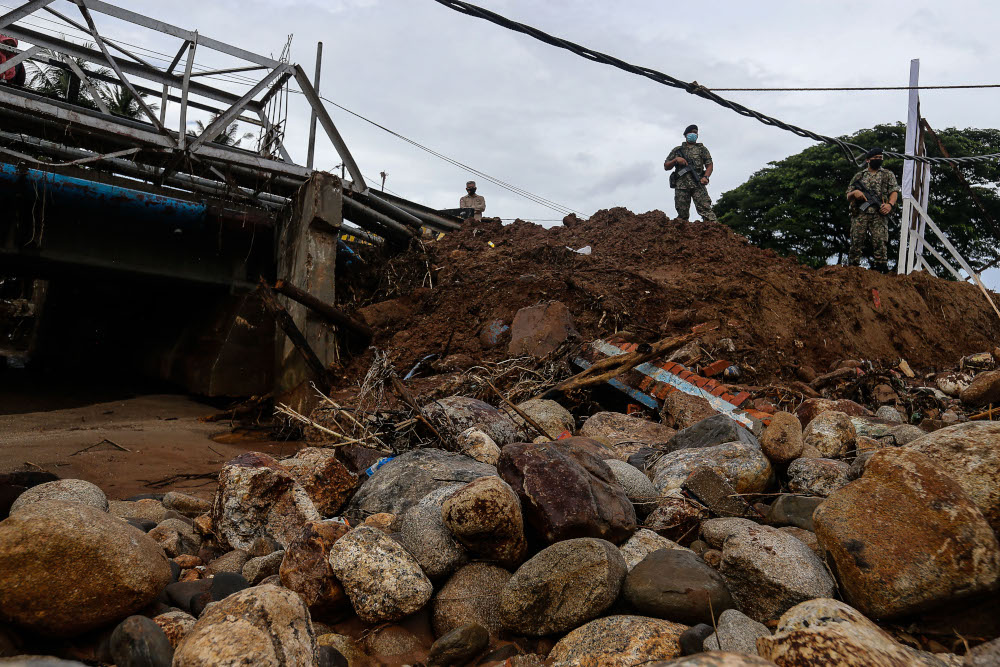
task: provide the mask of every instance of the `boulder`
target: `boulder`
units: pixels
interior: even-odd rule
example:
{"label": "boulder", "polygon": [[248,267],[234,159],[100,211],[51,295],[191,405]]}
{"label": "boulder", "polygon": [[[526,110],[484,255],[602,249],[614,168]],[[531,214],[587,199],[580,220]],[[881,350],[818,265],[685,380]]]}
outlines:
{"label": "boulder", "polygon": [[787,469],[788,481],[788,490],[794,494],[799,494],[826,497],[849,483],[848,474],[851,468],[846,462],[823,458],[801,458],[792,462]]}
{"label": "boulder", "polygon": [[333,450],[309,447],[301,450],[293,458],[284,460],[280,463],[306,491],[320,515],[327,517],[335,516],[350,497],[359,484],[359,478],[337,459]]}
{"label": "boulder", "polygon": [[278,550],[270,553],[264,556],[250,558],[243,567],[242,575],[250,585],[257,585],[261,583],[266,579],[280,573],[280,567],[285,554],[285,550]]}
{"label": "boulder", "polygon": [[240,550],[232,550],[209,562],[206,569],[207,574],[214,574],[226,572],[233,573],[241,573],[246,563],[250,557],[246,551]]}
{"label": "boulder", "polygon": [[822,559],[823,555],[822,551],[815,533],[804,529],[793,526],[784,526],[779,528],[780,531],[792,536],[806,544],[814,553]]}
{"label": "boulder", "polygon": [[99,487],[87,481],[78,479],[62,479],[33,486],[20,494],[10,507],[9,513],[13,515],[20,509],[37,502],[46,501],[62,501],[83,504],[107,512],[109,508],[108,499]]}
{"label": "boulder", "polygon": [[541,551],[518,569],[504,587],[501,597],[500,613],[504,628],[515,633],[536,637],[565,632],[599,616],[617,599],[627,572],[624,560],[615,545],[605,540],[590,538],[579,538],[561,541]]}
{"label": "boulder", "polygon": [[477,399],[461,396],[449,396],[424,405],[422,409],[424,415],[436,425],[442,433],[455,437],[473,426],[486,434],[500,447],[523,439],[524,430],[505,413],[490,405]]}
{"label": "boulder", "polygon": [[786,412],[778,412],[772,415],[771,421],[760,438],[760,445],[766,457],[774,463],[788,463],[798,458],[801,454],[804,446],[802,426],[798,419],[793,414]]}
{"label": "boulder", "polygon": [[711,623],[714,616],[735,606],[722,576],[689,550],[662,549],[651,553],[628,573],[623,588],[623,597],[641,614],[691,625],[699,623]]}
{"label": "boulder", "polygon": [[573,318],[565,304],[558,301],[552,301],[547,303],[519,309],[515,315],[511,326],[508,353],[512,356],[520,356],[529,355],[540,359],[555,351],[568,339],[579,335],[575,328]]}
{"label": "boulder", "polygon": [[735,441],[711,446],[680,449],[665,454],[653,464],[649,471],[653,484],[661,495],[680,488],[691,473],[700,468],[711,468],[724,477],[738,493],[763,493],[773,481],[773,470],[770,463],[758,446],[744,442]]}
{"label": "boulder", "polygon": [[823,498],[817,497],[801,496],[785,494],[778,497],[770,507],[766,519],[768,523],[775,526],[783,526],[790,525],[810,531],[814,531],[813,515],[817,507],[823,502]]}
{"label": "boulder", "polygon": [[179,519],[165,519],[154,528],[148,532],[149,537],[158,543],[164,550],[167,555],[173,558],[182,555],[197,555],[200,549],[202,540],[191,524]]}
{"label": "boulder", "polygon": [[971,383],[960,393],[961,401],[967,405],[974,406],[984,406],[989,404],[1000,403],[1000,369],[976,374]]}
{"label": "boulder", "polygon": [[[463,486],[459,484],[452,484],[432,491],[413,507],[407,510],[402,516],[398,540],[416,560],[425,574],[432,580],[438,580],[446,577],[467,561],[469,555],[445,525],[442,514],[442,506],[445,500]],[[494,476],[482,479],[499,479]]]}
{"label": "boulder", "polygon": [[527,548],[520,502],[512,488],[498,477],[484,477],[469,483],[450,494],[441,507],[441,514],[444,526],[478,560],[494,562],[506,567],[515,567],[523,561]]}
{"label": "boulder", "polygon": [[656,446],[664,444],[670,440],[677,431],[673,428],[639,417],[613,412],[598,412],[588,418],[580,428],[580,435],[605,440],[620,454],[622,458],[626,458],[644,445]]}
{"label": "boulder", "polygon": [[266,454],[251,452],[239,456],[227,463],[221,472],[211,514],[215,534],[235,549],[248,550],[257,538],[271,538],[286,548],[301,532],[302,526],[308,521],[321,520],[320,516],[303,487],[273,458]]}
{"label": "boulder", "polygon": [[630,571],[644,559],[655,551],[663,549],[673,549],[685,551],[691,550],[648,529],[641,528],[624,544],[619,548],[626,563],[626,567]]}
{"label": "boulder", "polygon": [[875,417],[886,422],[900,424],[905,422],[903,415],[893,406],[886,405],[880,407],[876,412]]}
{"label": "boulder", "polygon": [[158,500],[149,498],[133,501],[108,501],[108,511],[113,515],[125,519],[133,519],[153,522],[154,526],[167,519],[167,508]]}
{"label": "boulder", "polygon": [[972,373],[968,372],[951,372],[937,375],[934,379],[937,386],[943,393],[951,397],[959,398],[961,394],[971,383],[974,377]]}
{"label": "boulder", "polygon": [[672,450],[692,448],[708,448],[723,444],[736,442],[748,445],[759,450],[760,445],[756,437],[747,429],[727,415],[723,414],[715,414],[677,432],[667,445],[668,449]]}
{"label": "boulder", "polygon": [[475,426],[461,432],[457,439],[458,449],[462,454],[482,463],[493,466],[497,464],[500,454],[500,449],[491,437]]}
{"label": "boulder", "polygon": [[580,447],[556,442],[537,445],[518,443],[503,448],[498,468],[501,478],[511,486],[520,499],[526,522],[541,539],[549,543],[576,537],[597,537],[620,543],[628,539],[636,528],[635,510],[609,467],[604,462]]}
{"label": "boulder", "polygon": [[396,457],[377,470],[357,491],[343,513],[354,524],[360,523],[373,514],[386,513],[401,516],[405,511],[414,506],[429,493],[439,488],[457,483],[466,483],[478,478],[496,474],[496,468],[460,454],[429,448],[412,450]]}
{"label": "boulder", "polygon": [[470,624],[477,624],[487,629],[491,636],[498,637],[502,631],[499,608],[502,591],[511,577],[510,571],[485,563],[471,563],[462,567],[445,583],[434,597],[432,605],[432,623],[435,636],[440,637],[460,627]]}
{"label": "boulder", "polygon": [[299,537],[291,543],[285,552],[279,567],[281,585],[299,594],[313,615],[334,613],[347,607],[349,603],[345,592],[334,574],[329,558],[332,546],[349,531],[348,527],[340,521],[306,522]]}
{"label": "boulder", "polygon": [[890,428],[890,434],[894,437],[896,446],[903,446],[926,435],[926,432],[914,425],[905,424]]}
{"label": "boulder", "polygon": [[[554,439],[558,439],[566,432],[572,434],[575,429],[575,420],[570,412],[556,401],[544,399],[531,399],[516,406],[545,430],[547,435]],[[536,434],[533,428],[524,421],[520,416],[515,414],[512,419],[519,424],[523,430]]]}
{"label": "boulder", "polygon": [[[892,429],[900,424],[887,422],[871,417],[861,417],[853,416],[849,418],[855,430],[855,447],[857,437],[865,437],[879,440],[884,439],[888,439],[892,432]],[[849,443],[846,450],[850,449]]]}
{"label": "boulder", "polygon": [[833,596],[837,586],[820,558],[803,542],[772,527],[759,526],[746,526],[726,538],[723,544],[720,572],[725,578],[730,592],[741,610],[753,619],[761,622],[776,619],[787,610],[804,600]]}
{"label": "boulder", "polygon": [[455,629],[441,637],[433,643],[429,650],[427,667],[447,667],[465,665],[486,649],[489,644],[490,636],[487,630],[479,624],[472,623]]}
{"label": "boulder", "polygon": [[871,416],[871,412],[856,402],[845,399],[834,400],[821,398],[811,398],[806,400],[796,409],[795,414],[799,419],[803,427],[807,426],[815,417],[824,412],[831,411],[841,412],[850,416]]}
{"label": "boulder", "polygon": [[165,494],[163,498],[162,505],[166,509],[175,511],[185,516],[193,518],[211,511],[212,502],[187,494],[172,491]]}
{"label": "boulder", "polygon": [[102,510],[83,503],[42,500],[25,505],[0,525],[0,615],[29,630],[56,636],[74,635],[121,620],[151,603],[171,580],[171,569],[162,549],[146,534]]}
{"label": "boulder", "polygon": [[646,519],[643,526],[671,540],[681,541],[697,533],[698,525],[705,519],[709,517],[709,510],[697,502],[683,496],[676,490],[660,498],[657,507]]}
{"label": "boulder", "polygon": [[167,636],[158,624],[151,619],[144,616],[130,616],[116,627],[110,636],[110,653],[116,667],[171,667],[173,648]]}
{"label": "boulder", "polygon": [[714,630],[712,626],[707,624],[697,624],[689,628],[683,633],[679,639],[681,654],[686,656],[695,654],[702,653],[704,641],[709,636],[713,634]]}
{"label": "boulder", "polygon": [[184,611],[174,610],[155,616],[152,620],[161,628],[168,640],[172,649],[176,649],[180,642],[190,631],[196,623],[197,619]]}
{"label": "boulder", "polygon": [[423,572],[418,563],[403,547],[380,531],[363,525],[342,537],[331,547],[330,562],[335,575],[343,586],[358,616],[365,622],[378,623],[397,620],[418,610],[430,600],[433,590],[431,582]]}
{"label": "boulder", "polygon": [[745,534],[749,531],[755,529],[759,524],[753,521],[741,518],[715,518],[703,522],[700,527],[700,535],[703,541],[711,547],[721,550],[726,540],[734,534]]}
{"label": "boulder", "polygon": [[755,621],[736,609],[728,609],[720,614],[717,621],[717,630],[704,641],[703,647],[705,651],[716,651],[725,650],[731,652],[753,655],[757,654],[756,642],[759,637],[770,637],[770,632],[766,626]]}
{"label": "boulder", "polygon": [[804,430],[803,437],[805,445],[815,447],[824,458],[836,458],[844,456],[854,444],[856,437],[856,429],[849,416],[842,412],[828,411],[822,413],[811,420]]}
{"label": "boulder", "polygon": [[906,445],[908,449],[922,453],[930,458],[953,479],[959,484],[972,501],[976,504],[995,531],[1000,531],[1000,423],[986,421],[982,422],[968,422],[943,428],[913,441]]}
{"label": "boulder", "polygon": [[761,514],[739,495],[726,478],[711,468],[701,467],[694,470],[682,484],[682,488],[685,492],[710,510],[712,514],[723,517],[759,518]]}
{"label": "boulder", "polygon": [[992,588],[1000,575],[1000,544],[980,511],[956,482],[939,470],[933,460],[908,448],[889,448],[873,454],[861,478],[828,497],[814,512],[815,532],[839,581],[845,600],[874,619],[895,617],[917,612],[955,598]]}
{"label": "boulder", "polygon": [[654,663],[648,667],[770,667],[774,667],[775,663],[757,656],[738,653],[713,651],[682,658],[665,663]]}
{"label": "boulder", "polygon": [[309,667],[315,664],[318,646],[308,611],[300,597],[293,592],[273,585],[263,585],[241,591],[210,606],[180,643],[174,654],[173,667],[209,667],[247,665],[258,665],[272,667]]}
{"label": "boulder", "polygon": [[426,637],[417,635],[405,627],[398,625],[387,625],[383,624],[373,629],[365,635],[362,645],[368,655],[378,657],[391,663],[409,665],[416,662],[423,663],[429,647]]}
{"label": "boulder", "polygon": [[773,636],[759,638],[756,643],[759,655],[781,665],[798,665],[815,664],[818,656],[822,656],[823,663],[848,667],[907,667],[918,664],[911,651],[894,641],[890,635],[869,620],[857,610],[842,602],[831,599],[816,599],[800,603],[783,614]]}
{"label": "boulder", "polygon": [[610,467],[615,478],[624,490],[628,499],[632,502],[638,516],[645,517],[656,508],[658,493],[649,478],[640,470],[626,462],[616,459],[605,459],[605,463]]}
{"label": "boulder", "polygon": [[574,630],[561,639],[548,655],[548,663],[556,667],[631,667],[674,658],[680,655],[679,637],[688,628],[681,624],[659,619],[636,616],[610,616],[592,621]]}
{"label": "boulder", "polygon": [[660,414],[662,423],[674,429],[685,429],[697,423],[718,413],[704,397],[691,395],[678,390],[669,392],[663,399]]}

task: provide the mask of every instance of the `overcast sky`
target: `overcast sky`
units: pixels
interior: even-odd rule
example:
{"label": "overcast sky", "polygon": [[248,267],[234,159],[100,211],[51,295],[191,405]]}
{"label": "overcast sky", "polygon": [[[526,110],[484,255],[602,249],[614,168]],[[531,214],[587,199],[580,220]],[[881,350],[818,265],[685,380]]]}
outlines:
{"label": "overcast sky", "polygon": [[[659,208],[673,214],[672,195],[662,163],[688,123],[697,123],[716,164],[710,191],[714,199],[767,164],[809,147],[811,142],[740,116],[694,96],[583,58],[449,9],[432,0],[180,0],[135,0],[124,4],[136,10],[255,51],[277,55],[289,34],[293,34],[292,59],[312,73],[317,40],[325,42],[322,94],[398,132],[507,182],[584,213],[619,205],[638,212]],[[591,1],[482,0],[480,4],[505,16],[631,62],[712,87],[906,85],[911,58],[920,58],[922,84],[996,83],[1000,52],[995,46],[1000,4],[984,2],[864,1],[815,2],[726,0],[682,3],[659,0]],[[385,170],[387,189],[436,208],[456,207],[469,174],[335,108],[332,115],[364,174],[373,182]],[[906,91],[826,93],[724,93],[746,105],[821,133],[838,136],[880,123],[906,120]],[[1000,89],[922,92],[922,113],[935,128],[995,127]],[[562,215],[478,179],[489,215],[539,220],[560,219]],[[309,122],[301,96],[292,96],[287,143],[294,159],[303,162]],[[341,161],[328,142],[319,142],[317,166],[329,169]],[[142,44],[173,54],[177,42],[165,39]],[[214,64],[207,50],[197,61]]]}

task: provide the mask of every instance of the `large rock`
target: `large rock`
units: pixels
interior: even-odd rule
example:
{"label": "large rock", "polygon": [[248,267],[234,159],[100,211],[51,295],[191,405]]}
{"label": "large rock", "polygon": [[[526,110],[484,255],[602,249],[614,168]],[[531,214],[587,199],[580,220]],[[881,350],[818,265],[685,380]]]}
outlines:
{"label": "large rock", "polygon": [[110,653],[116,667],[171,667],[173,648],[166,634],[156,622],[144,616],[136,615],[127,618],[115,628],[110,638]]}
{"label": "large rock", "polygon": [[610,616],[592,621],[574,630],[561,639],[548,655],[548,663],[556,667],[631,667],[648,664],[654,661],[671,659],[680,655],[679,637],[688,628],[684,625],[664,620],[634,616]]}
{"label": "large rock", "polygon": [[851,468],[846,462],[823,458],[801,458],[792,462],[787,469],[789,491],[795,494],[799,494],[826,497],[849,483],[848,474]]}
{"label": "large rock", "polygon": [[726,540],[736,534],[745,534],[749,531],[755,529],[759,524],[751,520],[740,518],[715,518],[703,522],[700,526],[700,533],[701,539],[713,548],[721,550]]}
{"label": "large rock", "polygon": [[639,612],[645,615],[690,625],[713,622],[713,616],[735,606],[723,577],[690,550],[662,549],[652,553],[630,571],[626,578],[623,590],[624,598]]}
{"label": "large rock", "polygon": [[444,524],[451,533],[478,560],[491,561],[507,567],[515,567],[523,561],[527,547],[520,502],[517,495],[509,485],[498,477],[484,477],[469,483],[451,494],[444,502],[441,509]]}
{"label": "large rock", "polygon": [[705,448],[735,442],[746,444],[760,450],[759,441],[751,432],[727,415],[723,414],[715,414],[684,429],[678,431],[668,444],[668,449]]}
{"label": "large rock", "polygon": [[469,428],[475,427],[488,435],[500,447],[523,439],[524,430],[505,413],[490,405],[477,399],[461,396],[451,396],[434,401],[423,406],[422,410],[425,415],[438,426],[441,432],[456,437]]}
{"label": "large rock", "polygon": [[[452,484],[435,490],[428,494],[416,505],[405,512],[402,516],[398,540],[417,561],[425,574],[434,581],[445,578],[468,560],[468,554],[445,525],[442,515],[442,506],[445,500],[463,486],[459,484]],[[499,479],[493,477],[483,479]]]}
{"label": "large rock", "polygon": [[617,459],[606,459],[605,463],[611,468],[615,478],[624,490],[629,500],[633,503],[638,516],[645,517],[656,508],[658,496],[657,490],[649,479],[642,471],[628,463]]}
{"label": "large rock", "polygon": [[579,538],[559,542],[545,549],[521,566],[506,584],[501,597],[501,617],[503,625],[508,631],[531,636],[541,636],[568,631],[602,614],[617,599],[626,575],[625,563],[618,549],[611,543],[601,539]]}
{"label": "large rock", "polygon": [[710,516],[709,510],[696,501],[681,495],[679,490],[674,490],[660,499],[655,510],[646,519],[643,526],[671,540],[678,541],[684,540],[697,533],[699,524]]}
{"label": "large rock", "polygon": [[491,437],[477,427],[471,427],[461,432],[457,439],[458,450],[463,454],[477,461],[493,466],[497,464],[500,454],[500,449]]}
{"label": "large rock", "polygon": [[769,667],[774,667],[775,663],[757,656],[738,653],[713,651],[693,655],[667,662],[652,663],[649,667]]}
{"label": "large rock", "polygon": [[927,455],[953,479],[959,484],[972,501],[976,504],[995,531],[1000,531],[1000,422],[966,422],[935,431],[907,444],[907,448]]}
{"label": "large rock", "polygon": [[784,494],[776,499],[770,506],[766,519],[769,524],[777,526],[793,526],[810,531],[814,531],[813,516],[815,510],[824,498]]}
{"label": "large rock", "polygon": [[776,619],[784,612],[802,601],[820,597],[831,597],[837,586],[823,563],[808,546],[794,537],[769,526],[745,526],[724,539],[720,572],[725,578],[730,592],[741,610],[753,619],[761,622]]}
{"label": "large rock", "polygon": [[894,641],[890,635],[845,603],[831,599],[816,599],[803,602],[786,612],[779,621],[775,636],[757,639],[758,654],[783,666],[818,664],[817,659],[825,664],[849,667],[908,667],[920,664],[911,651]]}
{"label": "large rock", "polygon": [[0,524],[0,615],[25,628],[46,634],[64,636],[73,635],[123,619],[150,603],[172,579],[168,560],[158,545],[143,532],[99,509],[84,504],[59,501],[38,501],[25,506]]}
{"label": "large rock", "polygon": [[211,511],[212,503],[208,501],[192,495],[172,491],[167,493],[163,496],[162,505],[165,509],[175,511],[187,517],[193,518]]}
{"label": "large rock", "polygon": [[238,456],[227,464],[219,474],[219,483],[212,509],[211,518],[215,533],[233,548],[247,550],[258,538],[271,538],[286,548],[299,535],[305,522],[320,520],[320,516],[305,490],[275,459],[266,454],[253,452]]}
{"label": "large rock", "polygon": [[[575,421],[571,413],[564,407],[555,401],[544,399],[531,399],[517,405],[518,408],[544,429],[551,438],[558,439],[565,432],[572,434],[575,429]],[[534,434],[534,429],[523,420],[519,415],[514,415],[514,421],[521,425],[522,429],[529,430]]]}
{"label": "large rock", "polygon": [[995,403],[1000,403],[1000,370],[982,372],[976,375],[968,386],[960,394],[962,402],[971,406],[982,406]]}
{"label": "large rock", "polygon": [[759,493],[765,491],[773,479],[773,470],[771,464],[758,446],[744,442],[730,442],[713,446],[680,449],[665,454],[654,463],[649,471],[654,485],[661,495],[680,488],[691,473],[700,468],[710,468],[726,478],[738,493]]}
{"label": "large rock", "polygon": [[765,455],[774,463],[788,463],[798,458],[801,454],[804,446],[802,426],[798,419],[793,414],[786,412],[778,412],[772,415],[771,421],[760,438],[760,445]]}
{"label": "large rock", "polygon": [[765,625],[757,622],[736,609],[728,609],[720,614],[717,621],[717,631],[704,640],[703,648],[707,651],[717,651],[721,650],[752,655],[757,655],[756,641],[761,637],[770,637],[770,632]]}
{"label": "large rock", "polygon": [[37,485],[30,488],[21,493],[11,506],[9,512],[12,515],[20,509],[37,502],[46,501],[63,501],[83,504],[107,512],[109,508],[108,499],[99,487],[87,481],[78,479],[62,479]]}
{"label": "large rock", "polygon": [[434,597],[432,605],[432,623],[435,636],[440,637],[462,626],[474,623],[486,628],[492,637],[498,637],[502,631],[500,615],[500,600],[504,588],[511,577],[510,571],[485,563],[471,563],[461,568],[445,583]]}
{"label": "large rock", "polygon": [[678,390],[670,392],[664,397],[660,412],[661,420],[665,425],[675,429],[685,429],[697,423],[718,413],[704,397],[691,395]]}
{"label": "large rock", "polygon": [[857,417],[871,416],[871,412],[856,402],[845,399],[834,400],[821,398],[811,398],[806,400],[796,409],[795,413],[804,428],[816,417],[823,412],[834,411]]}
{"label": "large rock", "polygon": [[434,642],[428,653],[428,667],[450,667],[454,665],[465,665],[486,649],[489,644],[490,636],[487,630],[479,624],[471,623],[451,631]]}
{"label": "large rock", "polygon": [[263,585],[238,592],[210,606],[179,644],[174,656],[173,667],[234,667],[242,665],[257,665],[269,667],[313,667],[317,657],[317,643],[308,610],[302,600],[294,592],[272,585]]}
{"label": "large rock", "polygon": [[346,593],[334,574],[329,558],[332,545],[349,531],[345,524],[331,520],[306,523],[299,537],[291,543],[284,553],[279,569],[281,585],[299,594],[313,614],[325,614],[340,611],[348,605]]}
{"label": "large rock", "polygon": [[354,524],[358,523],[375,514],[386,513],[401,516],[405,511],[414,506],[430,492],[442,487],[457,483],[466,483],[478,478],[496,474],[496,468],[463,455],[435,449],[417,449],[396,457],[377,470],[374,475],[362,484],[344,511],[344,515]]}
{"label": "large rock", "polygon": [[413,557],[399,544],[375,528],[361,526],[342,537],[331,547],[330,562],[334,573],[342,584],[358,616],[365,622],[378,623],[397,620],[418,610],[430,600],[433,590],[432,584]]}
{"label": "large rock", "polygon": [[651,530],[642,527],[624,544],[619,548],[626,563],[626,567],[630,571],[647,557],[655,551],[666,549],[675,549],[685,551],[691,551],[671,540],[666,538]]}
{"label": "large rock", "polygon": [[528,355],[541,358],[557,350],[568,338],[578,336],[572,316],[565,304],[558,301],[553,301],[534,306],[522,308],[516,313],[511,326],[511,339],[507,350],[511,356],[519,356]]}
{"label": "large rock", "polygon": [[520,443],[504,447],[498,467],[499,474],[513,489],[520,499],[526,521],[540,538],[549,543],[576,537],[596,537],[620,543],[628,539],[636,528],[636,511],[609,467],[600,459],[580,447],[552,442],[539,445]]}
{"label": "large rock", "polygon": [[151,498],[146,498],[134,501],[108,501],[108,511],[113,515],[125,519],[135,519],[152,522],[158,524],[167,518],[167,508],[158,500]]}
{"label": "large rock", "polygon": [[815,447],[824,458],[836,458],[844,456],[853,445],[856,438],[856,429],[849,416],[843,412],[827,411],[815,417],[804,429],[803,438],[805,445]]}
{"label": "large rock", "polygon": [[957,597],[992,588],[1000,575],[1000,545],[981,512],[956,482],[939,470],[935,462],[920,453],[902,447],[877,451],[870,459],[863,477],[830,496],[816,509],[813,518],[817,536],[835,572],[845,599],[869,617],[879,619],[914,613]]}
{"label": "large rock", "polygon": [[191,524],[183,520],[170,518],[163,520],[154,528],[148,532],[149,537],[158,543],[164,550],[166,554],[172,558],[182,555],[197,555],[200,549],[202,540]]}
{"label": "large rock", "polygon": [[327,517],[335,516],[354,492],[359,482],[358,476],[350,471],[346,466],[337,459],[333,450],[309,447],[301,450],[293,458],[284,460],[281,464],[299,483],[306,491],[320,515]]}
{"label": "large rock", "polygon": [[598,412],[588,418],[580,428],[580,435],[606,441],[618,452],[621,458],[626,458],[643,446],[665,445],[675,434],[677,430],[649,420],[616,412]]}

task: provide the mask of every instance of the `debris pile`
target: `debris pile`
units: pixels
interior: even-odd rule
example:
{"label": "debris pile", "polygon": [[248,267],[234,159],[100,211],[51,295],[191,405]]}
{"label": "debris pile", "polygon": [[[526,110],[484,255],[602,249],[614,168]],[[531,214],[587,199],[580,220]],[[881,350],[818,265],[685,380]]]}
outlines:
{"label": "debris pile", "polygon": [[[375,346],[340,369],[342,384],[318,395],[308,415],[279,404],[280,414],[304,425],[305,446],[286,459],[248,452],[224,464],[211,500],[174,492],[113,501],[89,483],[31,471],[0,475],[0,657],[38,653],[99,665],[477,665],[502,666],[765,665],[986,665],[1000,662],[1000,426],[991,420],[1000,400],[1000,350],[993,351],[998,330],[971,287],[918,276],[898,279],[845,268],[816,271],[760,253],[718,226],[695,227],[615,209],[557,231],[485,221],[396,260],[385,274],[397,276],[388,298],[364,304],[364,275],[354,285],[360,313],[376,333]],[[919,318],[949,308],[965,318],[919,324]],[[767,296],[740,270],[775,283]],[[869,299],[873,288],[880,292],[881,311]],[[587,245],[590,256],[564,250]]]}

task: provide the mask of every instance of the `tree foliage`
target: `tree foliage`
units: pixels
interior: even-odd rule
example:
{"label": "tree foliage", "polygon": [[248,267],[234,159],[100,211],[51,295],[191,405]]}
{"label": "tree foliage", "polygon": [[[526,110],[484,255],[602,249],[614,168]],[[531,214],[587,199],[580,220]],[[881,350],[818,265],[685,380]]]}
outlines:
{"label": "tree foliage", "polygon": [[[846,259],[850,243],[850,220],[845,193],[851,178],[861,168],[850,163],[837,147],[817,145],[768,166],[752,175],[747,182],[721,196],[715,207],[719,219],[758,246],[797,256],[804,263],[819,266]],[[949,165],[932,166],[928,213],[976,271],[994,263],[1000,244],[1000,226],[987,219]],[[936,131],[949,154],[954,157],[1000,152],[1000,129],[948,129]],[[995,222],[1000,220],[1000,161],[965,164],[960,169]],[[864,146],[880,146],[886,150],[902,152],[906,127],[898,122],[860,131],[842,139]],[[901,206],[897,206],[890,221],[890,258],[897,257]],[[883,166],[892,171],[902,186],[902,160],[887,159]],[[926,141],[928,156],[941,156],[937,143],[929,137]],[[936,239],[931,243],[942,255],[948,256],[944,248]]]}

